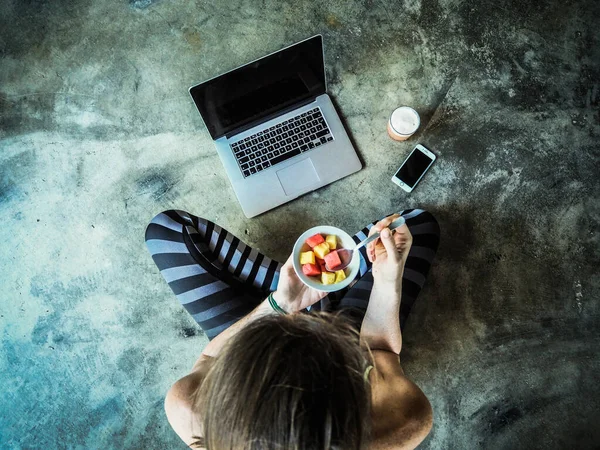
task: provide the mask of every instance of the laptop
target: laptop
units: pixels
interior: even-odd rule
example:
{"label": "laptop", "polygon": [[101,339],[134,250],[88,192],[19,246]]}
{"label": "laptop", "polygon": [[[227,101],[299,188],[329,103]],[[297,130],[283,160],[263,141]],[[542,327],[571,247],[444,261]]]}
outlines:
{"label": "laptop", "polygon": [[249,218],[253,217],[360,170],[362,165],[326,90],[322,35],[317,35],[194,86],[189,91],[211,136],[244,213]]}

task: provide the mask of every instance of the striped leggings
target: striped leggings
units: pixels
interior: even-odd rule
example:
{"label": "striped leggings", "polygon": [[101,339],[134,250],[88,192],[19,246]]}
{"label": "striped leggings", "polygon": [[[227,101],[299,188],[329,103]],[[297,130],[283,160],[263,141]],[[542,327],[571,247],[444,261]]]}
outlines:
{"label": "striped leggings", "polygon": [[[250,312],[267,297],[269,293],[277,288],[281,263],[271,259],[244,243],[226,230],[209,221],[179,210],[169,210],[156,215],[147,227],[145,237],[147,247],[162,275],[182,305],[197,322],[210,340]],[[404,217],[413,237],[413,243],[407,259],[403,277],[400,322],[402,328],[423,285],[439,244],[440,230],[436,219],[429,213],[420,209],[409,209],[399,213]],[[340,309],[351,313],[359,325],[366,310],[373,282],[370,264],[364,246],[360,251],[360,272],[349,287],[329,295],[313,306],[311,310],[335,311]],[[357,243],[366,238],[375,220],[353,236]]]}

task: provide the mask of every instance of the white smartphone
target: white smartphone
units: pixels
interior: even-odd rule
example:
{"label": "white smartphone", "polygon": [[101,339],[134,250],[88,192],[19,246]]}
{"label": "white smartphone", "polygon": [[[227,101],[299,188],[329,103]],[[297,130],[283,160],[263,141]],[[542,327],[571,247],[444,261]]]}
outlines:
{"label": "white smartphone", "polygon": [[405,191],[410,193],[435,161],[436,157],[433,153],[423,146],[418,144],[409,155],[392,178],[392,182],[396,184]]}

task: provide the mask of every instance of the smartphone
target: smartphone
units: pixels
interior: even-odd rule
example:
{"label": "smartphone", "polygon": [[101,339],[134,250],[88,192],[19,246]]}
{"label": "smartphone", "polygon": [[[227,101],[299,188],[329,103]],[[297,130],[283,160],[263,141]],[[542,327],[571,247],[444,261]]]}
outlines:
{"label": "smartphone", "polygon": [[436,159],[436,157],[433,153],[423,146],[418,144],[402,164],[392,178],[392,182],[398,185],[405,191],[410,193],[415,187]]}

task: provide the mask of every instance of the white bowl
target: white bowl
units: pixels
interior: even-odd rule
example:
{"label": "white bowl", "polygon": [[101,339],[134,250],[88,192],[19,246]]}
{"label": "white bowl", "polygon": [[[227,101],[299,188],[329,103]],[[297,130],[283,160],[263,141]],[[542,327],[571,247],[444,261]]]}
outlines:
{"label": "white bowl", "polygon": [[341,229],[331,226],[316,226],[304,232],[297,240],[293,248],[293,266],[297,275],[303,283],[312,288],[321,291],[328,292],[332,292],[340,290],[348,286],[356,277],[359,271],[360,261],[359,252],[354,252],[351,262],[345,270],[347,278],[341,282],[328,285],[323,284],[314,277],[309,277],[304,274],[300,262],[300,253],[311,250],[310,246],[305,243],[306,239],[316,234],[329,235],[335,235],[342,248],[353,248],[355,243],[351,236]]}

